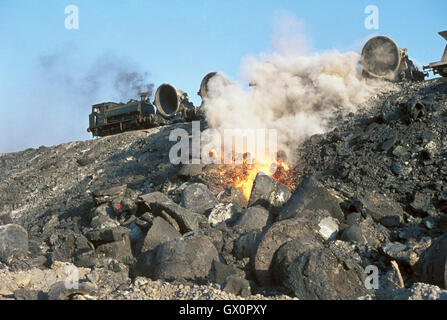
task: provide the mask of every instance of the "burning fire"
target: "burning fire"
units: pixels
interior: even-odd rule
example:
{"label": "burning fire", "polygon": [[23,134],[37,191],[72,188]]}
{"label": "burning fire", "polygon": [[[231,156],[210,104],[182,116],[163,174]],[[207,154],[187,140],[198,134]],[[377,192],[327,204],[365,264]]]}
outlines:
{"label": "burning fire", "polygon": [[[283,184],[292,189],[295,187],[295,183],[291,173],[291,169],[287,163],[280,159],[273,161],[266,161],[262,162],[258,161],[248,161],[246,156],[244,156],[242,164],[222,164],[219,168],[220,183],[226,185],[230,185],[240,190],[247,201],[249,200],[254,181],[258,173],[261,172],[275,179],[279,183]],[[210,151],[210,156],[213,156],[217,153],[213,150]]]}

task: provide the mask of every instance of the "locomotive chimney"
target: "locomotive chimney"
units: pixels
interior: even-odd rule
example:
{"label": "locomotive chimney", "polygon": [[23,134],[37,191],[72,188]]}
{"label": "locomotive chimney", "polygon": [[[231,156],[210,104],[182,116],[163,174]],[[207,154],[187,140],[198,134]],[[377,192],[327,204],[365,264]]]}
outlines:
{"label": "locomotive chimney", "polygon": [[139,94],[141,98],[141,102],[145,102],[146,100],[146,98],[149,94],[149,92],[140,92]]}

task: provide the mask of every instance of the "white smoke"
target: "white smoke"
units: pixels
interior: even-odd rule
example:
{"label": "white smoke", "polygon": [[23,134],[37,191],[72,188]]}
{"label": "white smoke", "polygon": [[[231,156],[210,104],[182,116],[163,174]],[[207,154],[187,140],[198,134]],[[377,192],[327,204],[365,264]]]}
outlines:
{"label": "white smoke", "polygon": [[345,113],[356,111],[358,106],[369,98],[382,83],[366,81],[361,78],[361,69],[358,63],[360,55],[353,51],[342,53],[335,50],[319,53],[310,53],[308,42],[302,34],[302,25],[287,14],[281,18],[273,39],[274,52],[244,59],[241,69],[243,79],[251,83],[252,87],[248,89],[234,82],[229,83],[218,77],[211,78],[208,85],[208,98],[204,106],[209,125],[220,131],[227,129],[277,129],[279,148],[289,154],[304,138],[328,130],[328,120],[337,112]]}

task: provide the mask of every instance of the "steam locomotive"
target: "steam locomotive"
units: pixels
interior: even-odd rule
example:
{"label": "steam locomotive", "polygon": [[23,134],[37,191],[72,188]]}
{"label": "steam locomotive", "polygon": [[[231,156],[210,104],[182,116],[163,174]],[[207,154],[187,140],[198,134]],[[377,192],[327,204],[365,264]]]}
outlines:
{"label": "steam locomotive", "polygon": [[[187,122],[203,119],[203,109],[200,107],[195,107],[189,100],[188,94],[168,83],[165,83],[159,86],[155,94],[155,99],[153,103],[150,102],[147,91],[140,93],[141,100],[131,100],[126,103],[107,102],[96,104],[92,106],[92,112],[89,116],[89,126],[86,131],[93,133],[91,135],[101,137],[127,131],[155,127],[180,122]],[[198,94],[202,99],[202,103],[206,100],[208,92],[208,83],[211,78],[218,76],[222,77],[218,72],[210,72],[202,80]]]}

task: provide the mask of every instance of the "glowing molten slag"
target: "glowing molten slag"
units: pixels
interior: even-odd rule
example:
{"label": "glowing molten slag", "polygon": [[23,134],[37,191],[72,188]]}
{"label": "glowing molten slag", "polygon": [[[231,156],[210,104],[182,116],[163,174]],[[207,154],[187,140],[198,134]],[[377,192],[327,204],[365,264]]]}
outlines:
{"label": "glowing molten slag", "polygon": [[231,185],[240,190],[247,201],[249,200],[254,181],[258,173],[261,172],[275,179],[279,183],[283,184],[292,189],[295,187],[290,168],[288,164],[280,160],[263,162],[253,161],[253,163],[248,163],[245,157],[242,164],[222,164],[219,172],[220,178],[220,182],[225,185]]}

